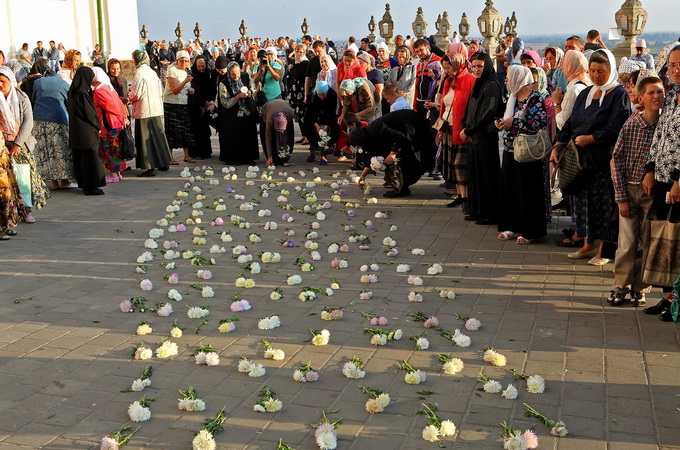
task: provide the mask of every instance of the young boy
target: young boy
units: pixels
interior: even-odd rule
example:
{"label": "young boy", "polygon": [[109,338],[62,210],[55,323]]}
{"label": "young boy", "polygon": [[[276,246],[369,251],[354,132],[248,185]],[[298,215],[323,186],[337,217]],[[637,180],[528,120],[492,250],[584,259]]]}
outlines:
{"label": "young boy", "polygon": [[612,306],[618,306],[624,303],[626,295],[630,291],[630,298],[633,306],[645,305],[645,294],[652,288],[642,282],[643,264],[649,242],[649,228],[647,217],[652,207],[652,198],[645,194],[641,183],[644,176],[645,166],[656,125],[664,99],[664,91],[662,81],[657,76],[650,76],[639,81],[637,88],[638,103],[644,106],[643,111],[638,111],[627,120],[620,133],[613,152],[612,173],[616,201],[620,212],[618,247],[616,254],[614,272],[614,281],[608,301]]}
{"label": "young boy", "polygon": [[382,96],[390,105],[390,112],[405,109],[412,109],[411,105],[409,105],[407,101],[401,93],[397,90],[396,85],[392,84],[386,84],[382,92]]}

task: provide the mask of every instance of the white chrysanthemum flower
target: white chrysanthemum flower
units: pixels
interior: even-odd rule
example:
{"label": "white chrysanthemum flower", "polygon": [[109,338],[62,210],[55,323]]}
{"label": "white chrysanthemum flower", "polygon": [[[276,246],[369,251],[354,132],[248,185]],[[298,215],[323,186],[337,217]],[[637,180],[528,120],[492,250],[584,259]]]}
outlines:
{"label": "white chrysanthemum flower", "polygon": [[410,265],[406,264],[398,264],[396,270],[397,273],[406,273],[411,271],[411,269]]}
{"label": "white chrysanthemum flower", "polygon": [[530,393],[543,393],[545,389],[545,384],[544,380],[541,376],[537,375],[531,375],[527,380],[527,391]]}
{"label": "white chrysanthemum flower", "polygon": [[434,425],[428,425],[423,429],[422,434],[422,436],[424,440],[431,442],[435,442],[439,441],[439,437],[440,433],[438,428]]}
{"label": "white chrysanthemum flower", "polygon": [[260,377],[265,375],[266,371],[263,365],[259,364],[252,364],[251,369],[248,374],[251,377]]}
{"label": "white chrysanthemum flower", "polygon": [[502,367],[506,366],[506,357],[492,349],[487,349],[484,354],[484,361],[490,363],[495,366]]}
{"label": "white chrysanthemum flower", "polygon": [[370,344],[378,346],[382,346],[386,345],[387,341],[387,336],[383,334],[376,334],[371,337]]}
{"label": "white chrysanthemum flower", "polygon": [[490,380],[484,384],[483,388],[485,392],[490,393],[498,393],[502,391],[502,386],[498,381],[494,380]]}
{"label": "white chrysanthemum flower", "polygon": [[159,358],[167,358],[178,355],[178,347],[176,343],[169,341],[164,341],[160,346],[160,347],[156,349],[156,356]]}
{"label": "white chrysanthemum flower", "polygon": [[187,317],[191,319],[203,318],[209,315],[209,311],[210,310],[199,307],[194,306],[196,307],[191,307],[187,312]]}
{"label": "white chrysanthemum flower", "polygon": [[511,384],[510,383],[504,391],[503,389],[502,396],[505,398],[511,400],[516,399],[518,395],[518,392],[516,388]]}
{"label": "white chrysanthemum flower", "polygon": [[248,360],[244,359],[240,360],[237,368],[239,372],[244,373],[250,372],[252,370],[253,364],[253,363]]}
{"label": "white chrysanthemum flower", "polygon": [[471,339],[467,336],[459,332],[461,331],[457,329],[454,331],[454,335],[452,339],[452,340],[458,347],[465,348],[470,346],[471,344]]}
{"label": "white chrysanthemum flower", "polygon": [[138,392],[142,391],[145,387],[147,387],[151,385],[151,383],[150,379],[137,379],[135,380],[134,380],[131,386],[131,391]]}
{"label": "white chrysanthemum flower", "polygon": [[456,427],[454,423],[450,420],[443,420],[440,426],[440,434],[445,437],[452,436],[456,433]]}
{"label": "white chrysanthemum flower", "polygon": [[416,385],[421,383],[422,379],[420,373],[417,371],[413,371],[415,372],[410,372],[405,374],[404,379],[407,384]]}
{"label": "white chrysanthemum flower", "polygon": [[128,413],[129,417],[132,422],[142,422],[150,419],[151,415],[150,409],[146,407],[140,405],[139,401],[135,401],[130,405],[128,409]]}
{"label": "white chrysanthemum flower", "polygon": [[317,445],[319,446],[320,450],[334,450],[337,446],[337,437],[331,432],[324,432],[315,437]]}
{"label": "white chrysanthemum flower", "polygon": [[192,450],[216,450],[216,443],[211,433],[206,430],[202,429],[196,435],[192,441]]}
{"label": "white chrysanthemum flower", "polygon": [[365,377],[365,372],[357,367],[355,363],[349,361],[344,364],[342,370],[343,374],[346,378],[353,379],[360,379]]}
{"label": "white chrysanthemum flower", "polygon": [[136,334],[139,336],[147,335],[153,332],[153,331],[152,327],[148,324],[142,324],[137,327]]}
{"label": "white chrysanthemum flower", "polygon": [[167,294],[168,298],[177,301],[181,301],[183,300],[183,296],[175,289],[171,289]]}
{"label": "white chrysanthemum flower", "polygon": [[204,286],[202,290],[202,294],[201,292],[203,298],[211,298],[215,296],[214,292],[212,288],[208,286]]}
{"label": "white chrysanthemum flower", "polygon": [[457,358],[453,358],[452,360],[447,362],[443,364],[442,369],[443,373],[454,375],[462,371],[464,367],[464,363],[461,359]]}
{"label": "white chrysanthemum flower", "polygon": [[425,337],[421,337],[416,340],[416,349],[419,350],[427,350],[429,347],[429,342]]}

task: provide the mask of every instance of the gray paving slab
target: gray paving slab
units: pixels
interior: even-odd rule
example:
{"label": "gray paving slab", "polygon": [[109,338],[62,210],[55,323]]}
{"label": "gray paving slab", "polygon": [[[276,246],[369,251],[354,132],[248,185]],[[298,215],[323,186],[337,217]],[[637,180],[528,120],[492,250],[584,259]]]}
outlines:
{"label": "gray paving slab", "polygon": [[[627,306],[615,310],[606,304],[612,264],[599,268],[565,258],[565,251],[552,245],[569,219],[555,216],[547,238],[526,247],[496,240],[496,229],[463,222],[460,211],[443,207],[447,200],[434,180],[422,179],[408,199],[383,200],[380,187],[373,190],[379,204],[369,205],[355,186],[346,186],[343,201],[360,204],[344,207],[334,200],[317,238],[322,259],[314,272],[304,273],[291,263],[298,257],[312,260],[303,245],[312,216],[293,211],[294,223],[283,225],[275,188],[268,199],[256,196],[262,179],[247,187],[242,166],[237,180],[222,180],[222,165],[215,158],[201,163],[214,167],[220,185],[194,182],[206,192],[205,205],[221,196],[230,209],[220,213],[204,207],[203,224],[209,232],[207,246],[191,243],[191,233],[167,233],[156,241],[177,240],[180,250],[199,247],[207,257],[211,243],[225,247],[228,253],[214,255],[213,280],[197,280],[194,268],[180,258],[174,271],[163,270],[161,249],[156,250],[145,275],[134,272],[150,230],[183,188],[182,165],[151,179],[138,179],[128,171],[124,181],[107,187],[103,198],[84,197],[78,190],[56,191],[44,209],[36,213],[37,223],[19,227],[19,235],[0,245],[0,448],[97,449],[101,437],[128,423],[127,406],[145,394],[158,399],[151,405],[152,418],[143,424],[127,448],[170,449],[190,448],[193,432],[225,405],[225,430],[216,436],[219,449],[274,449],[280,438],[296,448],[316,448],[310,423],[319,421],[322,411],[339,410],[328,417],[344,419],[338,430],[338,449],[431,449],[437,445],[421,439],[425,418],[416,414],[424,401],[438,405],[441,418],[454,420],[459,432],[442,442],[447,446],[469,449],[502,448],[499,423],[505,421],[519,430],[534,426],[544,449],[680,449],[680,430],[677,368],[680,361],[678,328]],[[154,347],[169,334],[174,319],[187,330],[176,341],[180,354],[167,360],[153,359],[152,385],[143,392],[125,392],[147,363],[130,360],[131,346],[143,341]],[[246,244],[254,256],[263,251],[281,252],[281,264],[263,264],[254,289],[236,289],[234,279],[246,270],[230,257],[232,246]],[[473,339],[471,348],[459,348],[406,315],[418,311],[439,317],[441,327],[451,331],[464,325],[455,315],[473,316],[483,321],[480,331],[464,331]],[[118,304],[126,298],[146,294],[149,306],[166,300],[169,289],[176,288],[186,297],[171,317],[120,312]],[[530,394],[504,370],[482,362],[483,346],[492,346],[507,357],[507,366],[546,379],[546,393]],[[293,189],[313,179],[313,164],[305,163],[305,149],[297,148],[286,176],[274,174],[292,205],[304,205]],[[371,346],[362,331],[368,324],[361,312],[388,316],[390,329],[402,328],[405,337],[384,347]],[[286,286],[287,274],[301,273],[305,285],[326,288],[332,276],[343,285],[332,297],[321,296],[316,302],[298,302],[299,286]],[[371,249],[329,255],[325,250],[331,242],[348,242],[340,223],[350,223],[372,240]],[[334,162],[320,169],[321,182],[312,188],[320,201],[330,200],[333,193],[325,184],[347,178],[346,165]],[[523,416],[523,401],[569,427],[569,436],[555,439],[541,423]],[[392,402],[383,414],[370,415],[363,409],[367,396],[356,386],[365,385],[389,391]],[[516,401],[477,391],[479,372],[520,389]],[[176,408],[178,391],[193,385],[208,406],[204,412],[183,413]],[[251,410],[263,385],[268,385],[285,404],[280,412],[265,415]],[[220,352],[221,364],[216,367],[196,366],[191,355],[199,343],[210,344]],[[408,386],[395,365],[404,359],[429,374],[421,386]],[[365,361],[366,379],[350,381],[341,375],[342,365],[355,354]],[[253,379],[235,370],[241,355],[265,365],[267,374]],[[466,369],[454,376],[442,374],[437,352],[463,359]],[[293,368],[310,361],[321,377],[316,383],[294,383]],[[186,318],[187,305],[210,305],[209,321],[194,335],[198,320]],[[379,262],[378,284],[360,284],[360,265]],[[265,360],[259,344],[263,338],[287,353],[283,361]],[[308,328],[331,330],[331,342],[322,348],[310,345]],[[271,217],[257,217],[256,211],[238,211],[238,205],[255,197],[262,201],[260,208],[271,209]],[[323,322],[318,315],[325,306],[344,307],[345,317],[337,322]],[[252,311],[230,313],[229,300],[237,293],[252,303]],[[383,254],[382,239],[388,235],[397,240],[400,256],[391,260]],[[281,328],[261,331],[257,321],[272,313],[281,315]],[[236,331],[225,335],[218,332],[219,319],[240,316]],[[277,241],[286,227],[295,230],[296,248],[281,248]],[[408,336],[427,333],[431,348],[417,352]],[[231,213],[247,217],[253,228],[244,231],[227,223]],[[213,287],[216,296],[206,299],[189,286],[196,282]],[[154,331],[149,336],[134,336],[138,323],[150,319]],[[329,268],[332,257],[347,257],[351,267],[339,271]],[[445,272],[436,276],[426,275],[427,263],[442,263]],[[171,287],[162,277],[170,271],[180,274],[180,284]],[[232,230],[233,243],[221,243],[216,229]],[[155,290],[145,294],[138,289],[141,278],[151,279]],[[424,286],[411,286],[406,282],[409,274],[422,275]],[[455,290],[456,299],[442,300],[435,289]],[[407,302],[410,290],[422,293],[423,303]],[[246,197],[237,201],[223,191],[231,186]],[[272,302],[268,294],[280,286],[285,298]],[[393,215],[387,220],[373,218],[376,211],[390,209]],[[410,263],[412,273],[396,273],[396,263]],[[263,231],[263,222],[278,221],[279,231]],[[246,243],[251,232],[261,233],[263,243]],[[209,222],[221,214],[227,225],[212,228]],[[357,299],[361,289],[374,291],[372,300]],[[190,215],[190,205],[184,205],[174,223]],[[358,215],[351,219],[338,210],[355,209]],[[425,256],[411,255],[410,248],[425,248]],[[360,222],[369,219],[376,228],[370,231]]]}

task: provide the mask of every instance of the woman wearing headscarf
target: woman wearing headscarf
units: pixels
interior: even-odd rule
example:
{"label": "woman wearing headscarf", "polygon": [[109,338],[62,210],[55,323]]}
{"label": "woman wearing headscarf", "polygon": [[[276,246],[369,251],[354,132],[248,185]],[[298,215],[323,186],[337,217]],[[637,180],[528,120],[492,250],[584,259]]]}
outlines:
{"label": "woman wearing headscarf", "polygon": [[316,81],[326,81],[332,89],[337,83],[337,67],[330,55],[326,54],[320,57],[319,59],[321,70],[318,75]]}
{"label": "woman wearing headscarf", "polygon": [[209,69],[207,57],[200,55],[195,58],[191,71],[192,76],[191,87],[194,91],[189,97],[188,101],[189,105],[189,112],[191,119],[192,133],[194,137],[194,145],[189,147],[189,157],[201,160],[210,158],[212,154],[210,116],[215,107],[214,102],[216,95],[216,81],[217,75],[215,71]]}
{"label": "woman wearing headscarf", "polygon": [[111,81],[111,85],[121,101],[126,107],[129,117],[131,113],[131,107],[126,106],[129,104],[128,93],[129,89],[127,81],[121,74],[122,66],[119,60],[113,58],[108,60],[108,71],[107,73]]}
{"label": "woman wearing headscarf", "polygon": [[337,71],[336,87],[334,86],[337,92],[340,92],[340,85],[344,80],[349,79],[362,78],[366,79],[366,72],[358,63],[354,51],[350,50],[345,50],[342,57],[342,61],[339,64]]}
{"label": "woman wearing headscarf", "polygon": [[[565,55],[564,51],[558,47],[549,47],[544,50],[545,63],[542,67],[546,73],[550,85],[553,91],[559,87],[566,91],[566,79],[562,69],[562,62]],[[564,86],[561,85],[564,80]]]}
{"label": "woman wearing headscarf", "polygon": [[34,208],[38,210],[42,208],[51,195],[36,167],[33,155],[36,141],[32,134],[34,122],[30,101],[26,95],[18,89],[16,79],[12,70],[6,66],[0,66],[0,131],[4,136],[4,140],[13,164],[27,164],[30,169],[30,185],[31,195],[22,199],[27,209],[26,216],[21,218],[28,223],[36,222],[30,211]]}
{"label": "woman wearing headscarf", "polygon": [[[250,45],[245,56],[245,60],[241,68],[241,72],[248,75],[249,79],[252,78],[251,75],[258,64],[258,59],[257,57],[259,49],[258,45]],[[248,86],[252,88],[252,86],[249,82]]]}
{"label": "woman wearing headscarf", "polygon": [[456,42],[449,45],[449,54],[453,53],[457,53],[462,55],[466,61],[467,61],[469,57],[469,53],[467,48],[464,43],[460,42]]}
{"label": "woman wearing headscarf", "polygon": [[168,170],[171,160],[170,152],[161,119],[163,115],[163,88],[157,74],[149,65],[149,56],[145,51],[135,50],[132,55],[137,68],[130,88],[129,95],[130,102],[134,104],[133,115],[135,122],[136,167],[147,170],[136,176],[145,177],[156,176],[156,167],[160,170]]}
{"label": "woman wearing headscarf", "polygon": [[338,124],[343,123],[344,115],[348,112],[352,112],[356,114],[359,119],[369,123],[376,118],[380,116],[380,105],[375,96],[375,88],[371,82],[364,78],[359,77],[357,78],[343,80],[340,84],[340,90],[342,106],[342,112],[338,120]]}
{"label": "woman wearing headscarf", "polygon": [[413,104],[415,89],[416,67],[411,61],[411,53],[408,47],[404,46],[399,46],[396,51],[398,65],[392,69],[386,83],[396,85],[398,90],[409,104]]}
{"label": "woman wearing headscarf", "polygon": [[295,46],[294,53],[294,63],[289,66],[288,85],[288,98],[290,105],[295,110],[295,117],[300,128],[302,137],[299,143],[308,144],[309,142],[306,136],[307,129],[304,122],[306,105],[304,101],[305,94],[304,89],[307,68],[310,63],[306,56],[306,46],[300,43]]}
{"label": "woman wearing headscarf", "polygon": [[127,164],[120,154],[121,146],[121,134],[129,122],[127,118],[127,111],[112,86],[108,75],[99,67],[93,67],[94,76],[93,85],[93,98],[97,115],[101,124],[99,134],[101,138],[100,151],[104,166],[111,175],[105,179],[106,183],[116,183],[123,179],[121,172],[127,168]]}
{"label": "woman wearing headscarf", "polygon": [[336,112],[338,99],[337,94],[326,81],[317,81],[313,93],[311,100],[307,105],[305,122],[307,127],[306,134],[310,142],[310,154],[307,159],[308,162],[313,162],[317,153],[320,155],[320,165],[327,165],[326,155],[331,152],[339,137],[339,129],[336,123]]}
{"label": "woman wearing headscarf", "polygon": [[498,208],[500,165],[498,157],[498,130],[493,121],[502,114],[504,104],[502,89],[497,80],[493,62],[487,54],[478,51],[471,59],[471,66],[472,74],[475,78],[475,83],[469,98],[463,121],[463,129],[460,133],[460,139],[467,143],[467,205],[470,217],[478,224],[487,225],[498,223]]}
{"label": "woman wearing headscarf", "polygon": [[254,160],[259,159],[259,152],[257,138],[257,129],[258,115],[251,91],[248,87],[249,79],[247,74],[241,72],[238,63],[230,62],[227,67],[227,76],[220,82],[217,93],[218,105],[218,128],[220,148],[220,161],[230,165],[254,164]]}
{"label": "woman wearing headscarf", "polygon": [[281,99],[274,99],[264,104],[260,111],[261,118],[260,129],[260,139],[266,159],[266,166],[277,165],[287,165],[293,150],[294,142],[294,128],[293,123],[294,111],[286,101]]}
{"label": "woman wearing headscarf", "polygon": [[551,140],[554,140],[556,134],[555,117],[555,110],[552,98],[548,88],[548,82],[546,74],[541,67],[530,68],[533,76],[535,70],[536,84],[535,89],[543,96],[548,116],[548,130],[550,134]]}
{"label": "woman wearing headscarf", "polygon": [[476,39],[472,39],[474,40],[471,40],[468,48],[468,58],[467,58],[470,62],[473,60],[474,56],[481,52],[483,52],[483,48],[482,48],[479,43]]}
{"label": "woman wearing headscarf", "polygon": [[62,66],[62,70],[59,71],[57,75],[62,79],[67,82],[70,86],[77,70],[81,64],[81,54],[78,50],[72,49],[67,51],[66,51]]}
{"label": "woman wearing headscarf", "polygon": [[14,229],[22,219],[23,221],[28,213],[23,202],[17,182],[13,171],[8,147],[5,145],[4,134],[0,132],[0,240],[8,240],[12,236],[18,234]]}
{"label": "woman wearing headscarf", "polygon": [[561,68],[569,82],[566,89],[556,88],[553,92],[552,96],[556,114],[555,120],[557,129],[561,129],[571,114],[577,97],[585,89],[592,84],[588,75],[588,61],[582,52],[568,52],[562,60]]}
{"label": "woman wearing headscarf", "polygon": [[508,240],[518,233],[517,244],[526,245],[547,235],[545,211],[545,196],[543,170],[543,160],[520,163],[514,160],[513,143],[518,134],[536,134],[540,130],[546,128],[548,123],[543,96],[532,88],[533,78],[530,69],[520,65],[513,65],[508,68],[507,87],[511,94],[507,104],[503,118],[496,121],[496,128],[504,130],[503,137],[504,145],[500,184],[498,240]]}
{"label": "woman wearing headscarf", "polygon": [[601,258],[601,245],[599,252],[595,246],[595,241],[604,239],[609,228],[613,212],[613,189],[610,166],[611,153],[623,124],[634,112],[626,89],[619,84],[615,58],[609,50],[601,49],[591,53],[589,64],[589,72],[593,85],[580,93],[575,102],[572,113],[557,136],[557,142],[551,154],[551,162],[555,163],[558,159],[559,152],[573,139],[579,151],[580,162],[587,169],[583,172],[582,181],[573,196],[573,215],[576,226],[576,235],[585,237],[583,248],[566,256],[572,259],[592,258],[588,263],[594,265],[603,265],[609,261],[605,258]]}
{"label": "woman wearing headscarf", "polygon": [[507,54],[508,62],[508,66],[513,65],[519,65],[521,61],[520,60],[521,55],[524,53],[524,43],[522,38],[516,37],[513,41],[512,45],[510,49],[509,48]]}
{"label": "woman wearing headscarf", "polygon": [[384,85],[384,78],[381,71],[380,71],[374,66],[375,62],[375,58],[370,54],[366,52],[361,52],[358,56],[359,65],[365,70],[366,74],[366,78],[375,86],[376,90],[376,94],[378,98],[382,98],[382,92]]}
{"label": "woman wearing headscarf", "polygon": [[99,136],[101,125],[94,103],[92,91],[95,75],[91,68],[83,66],[78,69],[68,93],[67,106],[69,114],[69,145],[72,149],[75,174],[78,185],[85,195],[103,195],[104,191],[100,187],[106,186],[105,175],[103,165],[99,152],[100,141]]}
{"label": "woman wearing headscarf", "polygon": [[34,106],[33,87],[36,80],[44,76],[49,70],[49,61],[42,58],[33,64],[28,76],[26,76],[18,86],[28,97],[31,102]]}
{"label": "woman wearing headscarf", "polygon": [[462,53],[450,53],[442,58],[442,66],[447,76],[443,83],[443,87],[440,96],[439,113],[438,117],[444,121],[445,125],[440,129],[442,146],[442,160],[443,174],[445,182],[456,186],[457,196],[449,205],[453,207],[463,205],[464,214],[467,218],[471,218],[467,206],[467,142],[460,137],[460,133],[464,126],[463,121],[469,97],[475,83],[475,78],[467,69],[467,61]]}
{"label": "woman wearing headscarf", "polygon": [[33,85],[33,100],[34,104],[33,113],[34,120],[33,135],[36,140],[34,155],[36,166],[43,180],[47,181],[50,189],[67,188],[75,177],[72,152],[69,143],[68,115],[66,104],[69,87],[68,83],[56,75],[37,78]]}
{"label": "woman wearing headscarf", "polygon": [[[399,65],[397,59],[390,56],[389,48],[385,42],[381,42],[376,45],[378,57],[375,60],[375,68],[382,72],[384,83],[387,84],[392,68],[393,68]],[[390,104],[384,98],[381,100],[382,108],[382,114],[384,115],[390,112]]]}
{"label": "woman wearing headscarf", "polygon": [[164,113],[164,123],[166,136],[170,150],[177,148],[182,148],[184,161],[190,163],[196,162],[189,155],[189,147],[194,146],[194,141],[188,104],[189,96],[195,92],[191,86],[192,76],[188,74],[187,70],[190,66],[190,58],[188,52],[182,50],[177,53],[177,60],[167,68],[163,101]]}

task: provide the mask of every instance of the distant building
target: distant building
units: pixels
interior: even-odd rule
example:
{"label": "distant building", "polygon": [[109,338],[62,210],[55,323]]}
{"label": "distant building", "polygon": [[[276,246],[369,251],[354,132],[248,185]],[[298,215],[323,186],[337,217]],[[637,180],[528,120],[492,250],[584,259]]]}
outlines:
{"label": "distant building", "polygon": [[[41,40],[46,48],[50,40],[63,44],[66,49],[76,49],[81,52],[83,62],[91,62],[91,55],[95,44],[99,43],[97,17],[97,0],[0,0],[0,9],[3,13],[0,17],[0,48],[8,59],[16,59],[16,53],[24,42],[28,43],[31,51],[36,45],[36,41]],[[137,0],[101,0],[103,12],[104,42],[100,43],[108,58],[131,59],[131,53],[139,47],[139,30],[137,12]]]}

